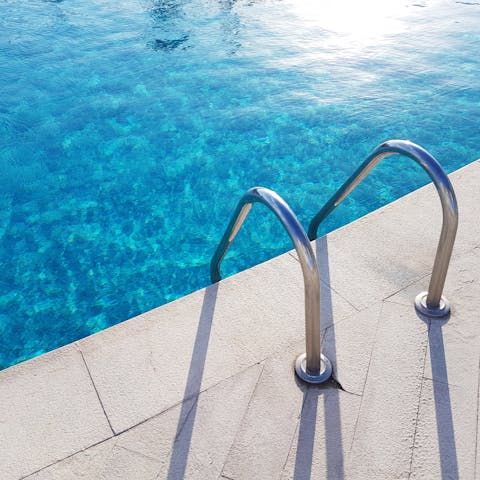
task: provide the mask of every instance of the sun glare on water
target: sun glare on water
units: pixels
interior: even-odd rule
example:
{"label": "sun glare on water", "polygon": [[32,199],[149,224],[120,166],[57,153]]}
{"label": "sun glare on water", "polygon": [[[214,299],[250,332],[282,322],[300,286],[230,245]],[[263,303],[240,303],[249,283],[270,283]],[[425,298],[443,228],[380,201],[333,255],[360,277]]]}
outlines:
{"label": "sun glare on water", "polygon": [[298,0],[290,4],[291,12],[312,26],[334,33],[365,41],[378,39],[384,35],[399,33],[409,28],[405,18],[415,10],[419,11],[420,4],[401,1],[364,0],[360,2],[356,0],[346,0],[342,1],[334,0],[321,1],[305,0]]}

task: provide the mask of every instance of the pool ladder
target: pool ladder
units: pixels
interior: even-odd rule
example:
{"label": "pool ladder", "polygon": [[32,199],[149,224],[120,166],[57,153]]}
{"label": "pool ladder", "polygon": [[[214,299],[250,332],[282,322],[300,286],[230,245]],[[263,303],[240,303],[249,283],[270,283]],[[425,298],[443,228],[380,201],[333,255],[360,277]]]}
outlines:
{"label": "pool ladder", "polygon": [[424,315],[431,317],[444,317],[450,312],[449,302],[442,294],[456,234],[458,222],[458,207],[453,187],[445,172],[436,159],[421,147],[409,141],[401,140],[391,140],[378,145],[367,158],[313,218],[308,229],[308,237],[289,205],[274,191],[261,187],[251,188],[243,195],[217,248],[211,262],[210,269],[212,284],[221,280],[220,265],[223,259],[255,202],[263,203],[277,216],[291,238],[300,261],[304,279],[306,342],[306,352],[297,358],[295,368],[297,375],[303,380],[309,383],[322,383],[330,378],[332,371],[331,363],[321,352],[320,291],[320,280],[317,263],[310,241],[316,239],[319,225],[354,189],[373,169],[382,159],[395,154],[400,154],[410,158],[416,162],[427,172],[435,186],[439,195],[443,213],[442,227],[428,290],[418,294],[415,300],[415,308]]}

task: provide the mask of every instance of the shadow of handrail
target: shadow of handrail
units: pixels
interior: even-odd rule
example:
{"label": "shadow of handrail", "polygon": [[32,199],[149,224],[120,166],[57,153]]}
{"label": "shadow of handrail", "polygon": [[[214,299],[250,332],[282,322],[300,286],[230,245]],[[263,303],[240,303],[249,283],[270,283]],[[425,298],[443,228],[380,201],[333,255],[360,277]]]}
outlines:
{"label": "shadow of handrail", "polygon": [[[318,403],[323,396],[324,408],[324,417],[327,479],[332,480],[340,480],[344,478],[343,442],[341,428],[341,419],[338,384],[332,379],[326,386],[307,386],[304,395],[300,420],[295,462],[294,480],[306,480],[311,478],[314,452],[315,436],[318,412]],[[316,241],[316,257],[321,279],[320,287],[321,291],[321,318],[331,323],[329,330],[329,344],[328,355],[333,365],[336,365],[335,332],[330,284],[330,277],[328,257],[328,237],[322,237]]]}
{"label": "shadow of handrail", "polygon": [[218,291],[218,283],[206,288],[199,321],[185,389],[182,402],[182,407],[178,423],[167,476],[168,480],[179,480],[184,478],[188,460],[196,414],[198,402],[198,396],[200,393],[205,364]]}
{"label": "shadow of handrail", "polygon": [[442,329],[450,317],[448,317],[444,320],[429,320],[428,331],[433,393],[435,406],[436,423],[440,462],[442,480],[459,479],[459,474],[452,410],[450,396],[450,387],[448,383],[448,377]]}

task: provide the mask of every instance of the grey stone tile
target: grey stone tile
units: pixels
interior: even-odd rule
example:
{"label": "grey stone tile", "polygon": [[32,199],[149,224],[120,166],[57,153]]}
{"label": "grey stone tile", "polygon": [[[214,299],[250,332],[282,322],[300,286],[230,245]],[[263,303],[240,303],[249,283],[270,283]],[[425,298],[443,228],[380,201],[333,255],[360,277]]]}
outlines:
{"label": "grey stone tile", "polygon": [[[452,257],[446,279],[444,290],[444,295],[449,300],[451,308],[451,317],[454,319],[458,314],[464,317],[463,324],[466,320],[471,325],[473,321],[472,314],[480,286],[480,247],[475,247],[470,250]],[[422,291],[427,291],[430,280],[430,274],[418,281],[413,283],[395,293],[385,299],[386,301],[413,306],[416,295]]]}
{"label": "grey stone tile", "polygon": [[[172,450],[177,437],[185,423],[189,419],[189,414],[194,413],[191,418],[187,427],[191,435],[192,419],[196,418],[196,411],[191,409],[197,406],[197,397],[193,397],[172,408],[121,434],[117,438],[118,445],[126,449],[140,453],[151,458],[155,458],[158,462],[156,476],[161,472],[168,472],[170,463]],[[182,451],[183,459],[187,462],[190,452],[183,448]],[[207,394],[208,391],[201,395]]]}
{"label": "grey stone tile", "polygon": [[475,389],[477,384],[476,372],[478,367],[480,356],[480,338],[466,338],[456,329],[454,325],[450,326],[448,322],[442,324],[432,319],[429,334],[429,345],[426,365],[425,370],[425,377],[434,380],[459,386],[470,389]]}
{"label": "grey stone tile", "polygon": [[343,479],[345,474],[345,466],[348,460],[349,451],[360,404],[361,398],[336,389],[325,389],[310,387],[306,393],[300,417],[299,423],[288,458],[281,476],[282,480],[293,479],[297,480],[322,479]]}
{"label": "grey stone tile", "polygon": [[[284,255],[215,285],[81,341],[80,345],[105,408],[115,432],[121,432],[179,402],[184,396],[188,373],[192,366],[198,370],[196,377],[200,383],[196,388],[202,390],[262,360],[284,346],[304,338],[304,305],[303,278],[299,264],[288,255]],[[354,312],[354,308],[340,298],[332,296],[333,309],[340,319]]]}
{"label": "grey stone tile", "polygon": [[[404,230],[414,243],[415,252],[407,247],[406,252],[411,252],[423,257],[423,261],[429,266],[433,266],[434,257],[440,234],[442,222],[442,211],[440,201],[434,185],[431,183],[426,186],[413,192],[386,206],[389,215],[397,219],[396,231]],[[478,179],[480,175],[480,161],[476,161],[454,172],[449,175],[456,194],[459,211],[459,223],[454,255],[464,253],[479,244],[480,226],[478,219],[478,210],[477,206],[480,199],[480,192],[478,188]],[[375,216],[375,212],[369,215]]]}
{"label": "grey stone tile", "polygon": [[218,478],[240,423],[244,415],[262,368],[260,365],[255,365],[207,390],[198,397],[174,408],[120,435],[118,441],[118,445],[159,460],[160,465],[157,471],[159,479],[195,479]]}
{"label": "grey stone tile", "polygon": [[32,473],[67,456],[112,436],[112,432],[109,426],[79,351],[72,345],[0,372],[0,437],[2,441],[0,452],[0,476],[1,480],[17,479]]}
{"label": "grey stone tile", "polygon": [[[477,369],[480,355],[480,336],[478,306],[478,301],[480,290],[480,248],[475,248],[453,259],[449,271],[445,288],[445,293],[451,304],[451,315],[442,319],[429,319],[421,315],[417,314],[419,320],[430,324],[428,355],[425,370],[425,376],[445,383],[450,383],[467,388],[477,384],[474,373]],[[413,297],[421,290],[421,285],[417,283],[391,297],[387,301],[409,306],[413,309]]]}
{"label": "grey stone tile", "polygon": [[269,358],[265,363],[264,369],[249,405],[247,412],[241,423],[240,429],[224,467],[222,474],[226,477],[238,480],[243,479],[262,478],[275,479],[280,477],[284,465],[287,459],[300,416],[306,387],[300,383],[296,384],[293,369],[293,364],[297,354],[301,353],[304,344],[299,344],[287,349],[281,354]]}
{"label": "grey stone tile", "polygon": [[411,479],[474,479],[477,426],[477,389],[469,390],[426,379],[423,384],[412,464]]}
{"label": "grey stone tile", "polygon": [[357,425],[355,431],[349,463],[347,467],[347,477],[358,479],[377,478],[409,478],[411,456],[427,345],[427,326],[417,318],[411,309],[398,305],[385,303],[381,315],[363,396]]}
{"label": "grey stone tile", "polygon": [[90,448],[51,466],[27,478],[26,480],[152,480],[156,478],[159,467],[159,461],[115,445],[115,438]]}
{"label": "grey stone tile", "polygon": [[[315,246],[321,278],[336,292],[359,310],[363,309],[379,301],[427,274],[429,270],[428,264],[423,261],[424,255],[419,255],[412,234],[407,235],[408,227],[393,232],[393,226],[397,226],[399,220],[387,214],[390,209],[385,209],[372,216],[363,218],[352,224],[317,240]],[[433,258],[435,250],[427,253]]]}
{"label": "grey stone tile", "polygon": [[133,451],[120,447],[116,445],[113,449],[99,476],[99,480],[154,480],[157,476],[159,465],[158,460],[145,456]]}
{"label": "grey stone tile", "polygon": [[89,479],[99,478],[115,446],[116,439],[112,438],[69,457],[62,460],[38,472],[26,477],[26,480],[66,480]]}
{"label": "grey stone tile", "polygon": [[322,351],[332,362],[334,369],[334,376],[346,391],[354,394],[361,395],[363,391],[373,348],[375,341],[378,324],[381,319],[382,304],[377,304],[327,328],[323,339]]}

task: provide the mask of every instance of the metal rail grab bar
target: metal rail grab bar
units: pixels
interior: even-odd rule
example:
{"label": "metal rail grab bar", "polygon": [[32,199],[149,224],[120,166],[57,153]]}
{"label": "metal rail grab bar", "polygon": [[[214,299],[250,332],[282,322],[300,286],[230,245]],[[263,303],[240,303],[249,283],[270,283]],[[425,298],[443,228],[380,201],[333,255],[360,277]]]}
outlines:
{"label": "metal rail grab bar", "polygon": [[298,357],[295,368],[297,375],[305,381],[312,383],[322,383],[330,378],[332,371],[331,363],[321,352],[320,305],[320,282],[318,268],[313,250],[305,232],[289,205],[277,194],[273,191],[262,187],[254,187],[247,191],[238,203],[230,222],[212,259],[210,267],[211,282],[215,283],[221,280],[220,265],[223,259],[249,213],[253,203],[258,202],[267,206],[279,219],[291,238],[298,255],[304,278],[306,340],[306,352]]}
{"label": "metal rail grab bar", "polygon": [[419,164],[428,174],[432,180],[440,197],[443,213],[443,220],[441,234],[439,240],[428,291],[419,293],[415,300],[415,306],[421,313],[433,317],[441,317],[448,314],[450,310],[449,302],[442,294],[456,234],[458,222],[458,207],[453,187],[445,172],[436,159],[421,147],[409,141],[401,140],[391,140],[379,145],[340,188],[314,217],[309,226],[308,235],[311,241],[316,238],[319,225],[351,192],[373,169],[379,162],[390,155],[397,154],[405,155]]}

